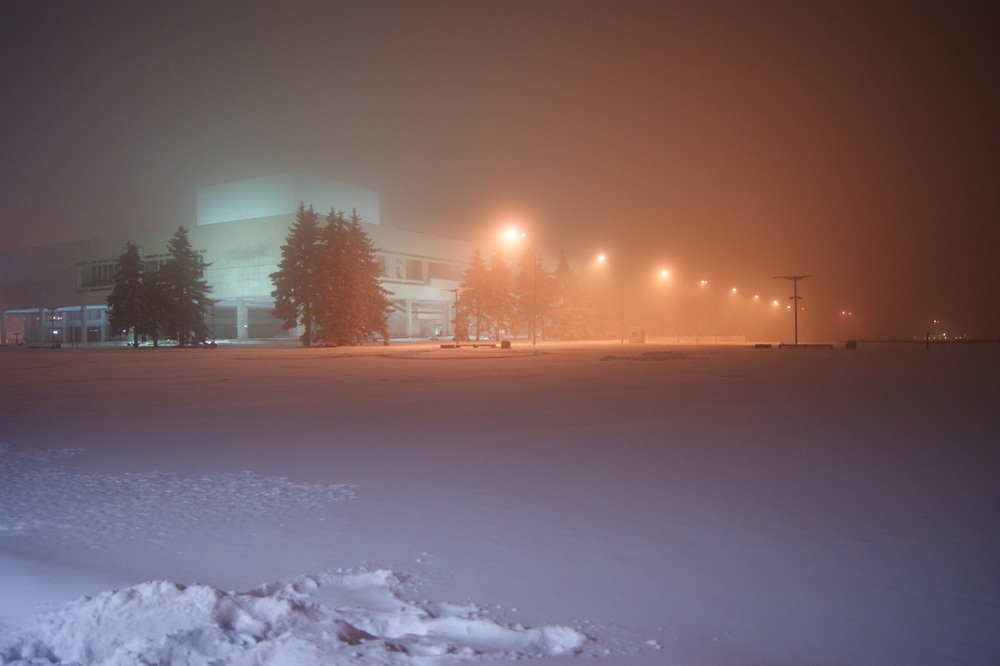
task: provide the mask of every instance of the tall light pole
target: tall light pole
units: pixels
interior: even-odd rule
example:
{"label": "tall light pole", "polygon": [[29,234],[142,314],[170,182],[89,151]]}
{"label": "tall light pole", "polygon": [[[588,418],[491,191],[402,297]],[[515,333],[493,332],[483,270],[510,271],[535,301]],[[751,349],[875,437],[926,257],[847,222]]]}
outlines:
{"label": "tall light pole", "polygon": [[793,296],[789,298],[793,301],[794,323],[794,346],[798,347],[798,328],[797,319],[798,305],[797,301],[801,298],[797,294],[797,284],[799,280],[805,279],[811,277],[815,277],[815,275],[809,274],[805,275],[781,276],[776,276],[771,279],[787,279],[793,281]]}
{"label": "tall light pole", "polygon": [[[675,320],[675,327],[676,343],[680,344],[680,312],[679,295],[674,284],[674,298]],[[670,277],[670,272],[667,268],[660,271],[660,278],[667,281]]]}
{"label": "tall light pole", "polygon": [[[624,344],[624,281],[623,270],[619,262],[618,267],[620,287],[620,343]],[[598,262],[603,263],[607,263],[607,256],[601,253],[597,258]]]}
{"label": "tall light pole", "polygon": [[[743,316],[744,344],[746,344],[748,336],[747,314],[748,304],[747,300],[743,300]],[[735,300],[738,308],[741,301],[739,290],[737,287],[732,287],[730,292]]]}
{"label": "tall light pole", "polygon": [[512,227],[507,230],[506,234],[509,239],[524,239],[529,245],[531,254],[532,272],[532,298],[529,327],[530,331],[531,342],[534,347],[537,343],[536,338],[537,318],[536,314],[537,310],[537,263],[535,247],[533,239],[528,238],[527,234]]}
{"label": "tall light pole", "polygon": [[[703,279],[699,281],[699,286],[702,287],[705,291],[709,291],[708,286],[709,284],[707,280]],[[696,322],[696,327],[695,342],[700,344],[699,334],[699,330]],[[699,313],[698,320],[699,321],[703,319],[702,315],[704,314],[704,306],[698,308],[701,312]],[[715,323],[716,317],[713,317],[713,327]],[[715,341],[717,342],[717,329]],[[711,303],[708,305],[711,306]]]}

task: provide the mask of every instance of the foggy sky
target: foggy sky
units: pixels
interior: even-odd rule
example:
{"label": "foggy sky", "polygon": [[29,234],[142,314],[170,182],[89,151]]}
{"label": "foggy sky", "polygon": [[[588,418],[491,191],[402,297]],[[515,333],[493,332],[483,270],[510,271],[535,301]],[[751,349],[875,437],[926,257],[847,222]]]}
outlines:
{"label": "foggy sky", "polygon": [[776,2],[24,2],[0,3],[0,59],[3,99],[0,121],[0,249],[194,224],[196,187],[292,170],[372,188],[380,192],[383,224],[489,243],[505,220],[516,216],[547,255],[564,251],[583,264],[601,250],[618,259],[635,290],[661,266],[686,285],[706,278],[712,284],[787,299],[791,284],[771,280],[772,275],[817,274],[800,285],[804,305],[827,316],[847,308],[863,318],[862,336],[919,336],[940,318],[950,333],[1000,337],[1000,102],[1000,21],[992,3]]}

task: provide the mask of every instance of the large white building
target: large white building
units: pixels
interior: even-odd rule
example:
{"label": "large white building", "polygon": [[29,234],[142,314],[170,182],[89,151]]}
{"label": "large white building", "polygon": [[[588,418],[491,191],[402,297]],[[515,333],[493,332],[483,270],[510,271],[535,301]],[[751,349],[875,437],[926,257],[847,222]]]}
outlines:
{"label": "large white building", "polygon": [[[453,336],[454,295],[475,246],[469,243],[380,225],[378,192],[297,174],[286,174],[201,188],[197,194],[197,225],[187,226],[192,247],[202,255],[206,264],[205,277],[217,302],[208,318],[217,339],[296,338],[299,332],[282,330],[281,322],[273,317],[270,274],[276,270],[281,251],[301,201],[323,216],[332,208],[347,212],[357,210],[383,264],[382,284],[397,308],[389,320],[390,337],[449,337]],[[117,259],[128,241],[138,245],[148,268],[167,259],[167,243],[175,229],[11,250],[0,254],[0,340],[4,344],[25,343],[31,345],[84,344],[110,341],[116,337],[108,327],[105,299],[111,288]]]}

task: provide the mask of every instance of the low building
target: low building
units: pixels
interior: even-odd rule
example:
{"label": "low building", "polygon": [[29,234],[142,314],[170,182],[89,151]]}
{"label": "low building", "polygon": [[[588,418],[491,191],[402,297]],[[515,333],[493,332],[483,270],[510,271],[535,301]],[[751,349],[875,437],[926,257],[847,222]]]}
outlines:
{"label": "low building", "polygon": [[[323,217],[331,208],[349,213],[356,209],[384,267],[380,280],[396,307],[389,319],[390,338],[452,338],[455,294],[475,246],[470,243],[380,225],[378,194],[371,190],[296,174],[287,174],[201,188],[197,194],[197,224],[188,228],[190,243],[206,262],[205,276],[215,303],[207,321],[216,339],[240,340],[297,337],[301,331],[282,329],[282,322],[272,315],[271,279],[300,201],[312,207]],[[109,342],[120,337],[108,327],[105,299],[112,287],[117,260],[128,241],[139,246],[148,271],[154,270],[167,259],[167,243],[177,229],[106,238],[76,241],[0,252],[0,340],[5,344],[53,345]]]}

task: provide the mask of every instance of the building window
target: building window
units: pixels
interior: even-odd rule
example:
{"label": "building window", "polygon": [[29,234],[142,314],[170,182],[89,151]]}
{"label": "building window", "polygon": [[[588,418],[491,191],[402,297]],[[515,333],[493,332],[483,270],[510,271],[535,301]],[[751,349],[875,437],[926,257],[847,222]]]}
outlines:
{"label": "building window", "polygon": [[153,276],[160,272],[168,262],[170,258],[170,254],[158,254],[154,255],[143,255],[143,271],[146,276]]}
{"label": "building window", "polygon": [[424,282],[424,262],[420,260],[406,259],[405,280]]}
{"label": "building window", "polygon": [[77,287],[81,290],[104,289],[112,287],[114,283],[114,279],[117,272],[117,260],[98,260],[77,265]]}
{"label": "building window", "polygon": [[[115,277],[118,271],[117,259],[106,259],[77,264],[77,289],[83,291],[109,289],[114,286]],[[160,272],[170,260],[169,253],[143,256],[143,271],[146,276],[153,276]],[[204,250],[197,253],[200,270],[199,278],[204,279]]]}
{"label": "building window", "polygon": [[428,279],[432,279],[447,280],[461,282],[464,276],[464,270],[462,266],[456,264],[452,264],[436,261],[428,261]]}

